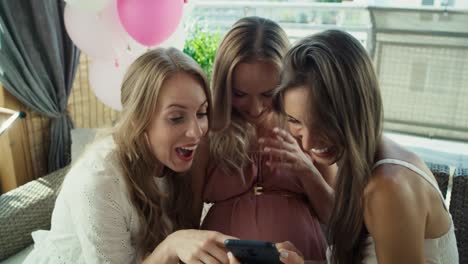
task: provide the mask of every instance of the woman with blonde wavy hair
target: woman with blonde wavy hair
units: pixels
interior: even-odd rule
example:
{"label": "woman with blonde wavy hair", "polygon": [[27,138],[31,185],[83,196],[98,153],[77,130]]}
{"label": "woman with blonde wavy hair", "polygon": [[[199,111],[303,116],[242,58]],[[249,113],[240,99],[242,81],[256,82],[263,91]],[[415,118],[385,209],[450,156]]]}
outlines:
{"label": "woman with blonde wavy hair", "polygon": [[120,119],[110,133],[96,140],[73,166],[65,178],[53,212],[51,230],[34,232],[35,246],[25,263],[180,263],[226,263],[227,257],[222,242],[229,237],[215,232],[194,230],[197,226],[192,210],[186,203],[192,199],[191,179],[187,173],[192,164],[198,144],[208,130],[211,100],[205,75],[197,63],[181,52],[173,48],[165,49],[159,48],[143,54],[130,67],[124,79],[121,91],[122,111]]}
{"label": "woman with blonde wavy hair", "polygon": [[283,29],[276,23],[266,18],[254,17],[245,17],[236,22],[225,36],[218,49],[215,60],[212,79],[213,103],[213,131],[210,135],[209,141],[201,145],[202,158],[195,163],[194,168],[196,193],[202,194],[196,202],[200,207],[202,202],[213,203],[202,223],[202,229],[213,230],[243,239],[259,240],[275,242],[287,240],[293,241],[309,259],[324,260],[326,244],[319,221],[327,223],[333,200],[332,178],[334,167],[325,166],[321,167],[322,175],[316,177],[306,164],[314,162],[298,148],[293,157],[299,162],[297,168],[288,168],[276,167],[277,163],[260,151],[259,137],[271,134],[273,128],[281,123],[279,117],[271,110],[272,94],[274,89],[279,83],[279,72],[281,68],[281,61],[290,44]]}

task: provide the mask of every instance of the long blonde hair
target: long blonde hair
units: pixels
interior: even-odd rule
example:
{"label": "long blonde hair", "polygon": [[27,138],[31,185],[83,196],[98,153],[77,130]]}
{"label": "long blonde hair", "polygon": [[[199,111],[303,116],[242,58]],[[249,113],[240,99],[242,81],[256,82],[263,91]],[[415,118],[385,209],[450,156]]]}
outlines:
{"label": "long blonde hair", "polygon": [[363,255],[364,240],[367,233],[364,223],[362,199],[364,189],[369,179],[382,131],[383,110],[382,101],[377,78],[371,60],[360,43],[348,33],[336,30],[328,30],[303,39],[294,46],[286,55],[284,61],[284,67],[281,77],[282,83],[274,97],[274,108],[280,112],[284,111],[283,95],[289,89],[300,86],[306,86],[310,92],[309,105],[311,113],[315,112],[320,119],[321,123],[326,124],[327,137],[335,143],[340,150],[334,209],[333,209],[329,227],[332,249],[332,263],[362,263]]}
{"label": "long blonde hair", "polygon": [[211,86],[213,91],[213,132],[210,138],[210,149],[211,157],[219,167],[229,173],[242,173],[244,166],[250,159],[248,153],[252,138],[255,134],[254,128],[241,118],[239,114],[232,110],[232,93],[233,71],[238,64],[259,61],[269,62],[276,66],[279,72],[283,56],[289,47],[287,36],[283,29],[276,23],[269,19],[258,17],[245,17],[236,22],[224,37],[218,49],[214,63],[213,73]]}
{"label": "long blonde hair", "polygon": [[[167,79],[179,72],[185,72],[196,78],[202,86],[206,95],[209,105],[211,105],[211,98],[206,77],[200,66],[192,59],[175,48],[159,48],[145,53],[132,64],[125,75],[121,89],[121,100],[123,107],[120,119],[112,131],[117,147],[117,158],[123,171],[132,203],[138,213],[141,226],[137,240],[137,247],[141,257],[149,253],[168,235],[177,229],[195,227],[196,223],[191,217],[191,210],[187,210],[186,203],[191,197],[190,177],[173,172],[155,159],[145,137],[145,131],[149,125],[156,110],[156,104],[159,92]],[[155,182],[155,177],[165,177],[168,185],[168,190],[160,190]],[[207,111],[209,120],[211,111]],[[167,215],[167,219],[163,219],[163,215]]]}

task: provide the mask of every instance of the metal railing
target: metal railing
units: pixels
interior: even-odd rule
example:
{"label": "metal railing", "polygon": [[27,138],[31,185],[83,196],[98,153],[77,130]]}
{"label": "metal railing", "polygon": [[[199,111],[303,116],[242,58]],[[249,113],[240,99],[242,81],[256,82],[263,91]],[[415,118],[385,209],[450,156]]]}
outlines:
{"label": "metal railing", "polygon": [[354,35],[366,48],[370,50],[372,42],[370,39],[372,26],[366,5],[351,3],[323,3],[313,2],[309,3],[297,2],[271,2],[249,1],[197,1],[190,18],[198,22],[202,21],[206,26],[210,30],[218,31],[223,34],[231,27],[234,22],[243,17],[248,16],[259,16],[269,18],[279,23],[285,30],[292,42],[311,34],[330,28],[345,30]]}
{"label": "metal railing", "polygon": [[17,119],[26,117],[26,113],[25,113],[21,111],[16,111],[9,109],[1,107],[0,108],[0,114],[10,114],[11,116],[3,122],[0,126],[0,135],[2,135]]}
{"label": "metal railing", "polygon": [[441,7],[407,7],[401,8],[393,7],[371,6],[352,3],[326,3],[238,1],[198,1],[195,6],[191,16],[197,22],[204,21],[208,30],[218,31],[223,35],[239,18],[256,15],[269,18],[279,23],[285,30],[292,42],[296,40],[323,30],[332,28],[347,31],[356,37],[366,48],[373,59],[378,74],[384,101],[386,129],[401,132],[440,138],[468,140],[468,91],[468,69],[465,65],[468,57],[468,10],[463,8]]}

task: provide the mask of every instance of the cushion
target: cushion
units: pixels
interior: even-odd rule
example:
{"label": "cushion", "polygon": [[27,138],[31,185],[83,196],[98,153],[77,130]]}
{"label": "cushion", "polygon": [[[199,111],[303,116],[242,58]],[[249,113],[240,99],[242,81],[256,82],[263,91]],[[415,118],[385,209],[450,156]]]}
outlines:
{"label": "cushion", "polygon": [[0,261],[22,250],[33,243],[31,232],[40,229],[49,229],[51,221],[51,214],[61,185],[69,167],[65,167],[43,177],[25,184],[0,196],[0,234]]}

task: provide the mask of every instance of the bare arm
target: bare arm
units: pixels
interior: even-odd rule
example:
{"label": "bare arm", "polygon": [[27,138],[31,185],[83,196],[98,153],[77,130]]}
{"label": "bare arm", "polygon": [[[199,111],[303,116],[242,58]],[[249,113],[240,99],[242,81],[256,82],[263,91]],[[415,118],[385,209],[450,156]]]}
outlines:
{"label": "bare arm", "polygon": [[402,180],[398,180],[398,176],[392,177],[377,175],[369,184],[366,188],[364,199],[364,217],[366,226],[375,242],[376,253],[379,263],[424,264],[424,241],[426,217],[426,210],[423,202],[418,193],[414,192],[406,181]]}
{"label": "bare arm", "polygon": [[317,215],[319,219],[322,223],[327,224],[330,218],[333,206],[334,200],[334,190],[331,185],[326,179],[332,180],[335,176],[329,174],[333,172],[333,168],[325,168],[328,170],[320,170],[319,168],[315,168],[305,172],[301,175],[300,179],[302,183],[310,204],[312,205],[312,208]]}
{"label": "bare arm", "polygon": [[314,164],[328,185],[334,190],[336,185],[336,180],[337,176],[338,168],[337,164],[335,163],[331,165],[323,164],[321,164],[314,162]]}

